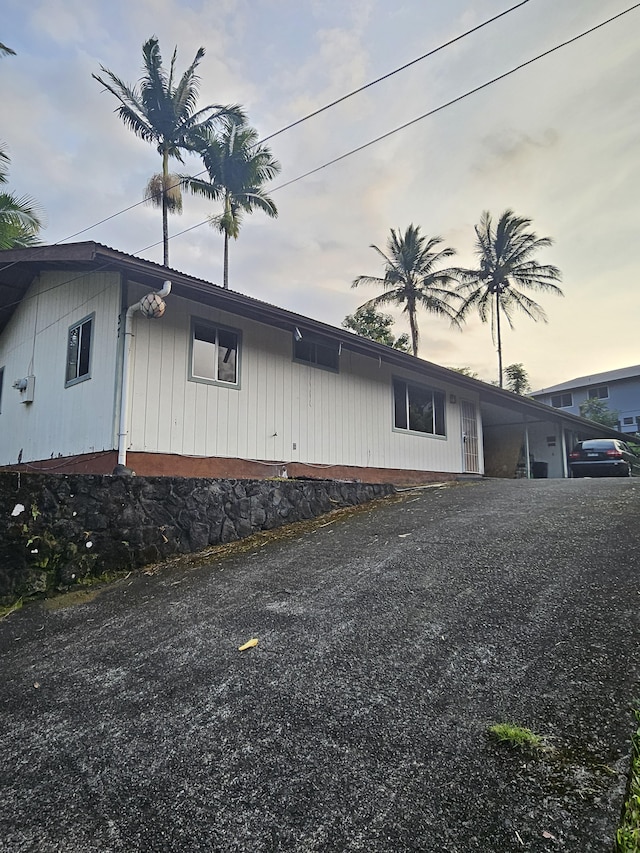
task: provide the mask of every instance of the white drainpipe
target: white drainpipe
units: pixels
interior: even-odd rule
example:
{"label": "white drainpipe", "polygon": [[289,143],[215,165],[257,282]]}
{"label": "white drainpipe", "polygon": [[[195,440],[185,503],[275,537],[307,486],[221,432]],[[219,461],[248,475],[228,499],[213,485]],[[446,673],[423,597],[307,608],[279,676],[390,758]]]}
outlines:
{"label": "white drainpipe", "polygon": [[120,415],[118,439],[118,466],[115,472],[120,472],[126,467],[127,451],[127,429],[129,414],[129,394],[130,356],[133,320],[133,315],[138,311],[142,311],[148,319],[162,317],[165,308],[163,299],[171,293],[171,281],[165,281],[161,290],[147,294],[139,301],[128,308],[125,315],[124,332],[124,344],[120,402]]}
{"label": "white drainpipe", "polygon": [[525,451],[526,473],[527,479],[530,479],[532,477],[532,473],[530,459],[530,452],[529,435],[528,424],[526,420],[526,414],[525,417]]}

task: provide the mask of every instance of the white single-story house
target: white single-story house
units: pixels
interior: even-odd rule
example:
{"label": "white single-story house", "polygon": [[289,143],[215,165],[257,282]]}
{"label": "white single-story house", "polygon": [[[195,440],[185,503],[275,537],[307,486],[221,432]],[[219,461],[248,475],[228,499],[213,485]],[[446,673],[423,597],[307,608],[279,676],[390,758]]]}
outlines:
{"label": "white single-story house", "polygon": [[[415,483],[461,476],[567,476],[567,453],[575,439],[619,433],[328,325],[93,242],[0,251],[0,467],[61,472],[111,473],[119,463],[141,475],[160,475],[251,478],[279,476],[328,477],[376,482]],[[146,318],[160,302],[155,320]],[[162,297],[142,298],[159,291]]]}

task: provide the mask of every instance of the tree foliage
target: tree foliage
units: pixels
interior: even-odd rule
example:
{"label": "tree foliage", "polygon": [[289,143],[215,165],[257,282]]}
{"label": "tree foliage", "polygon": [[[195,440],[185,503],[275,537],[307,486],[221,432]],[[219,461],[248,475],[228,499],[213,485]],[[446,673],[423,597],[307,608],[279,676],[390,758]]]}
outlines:
{"label": "tree foliage", "polygon": [[440,269],[442,262],[454,255],[456,250],[448,247],[438,248],[443,241],[440,237],[427,238],[421,234],[419,226],[410,225],[403,234],[399,230],[391,229],[386,253],[374,245],[370,246],[378,253],[384,264],[384,277],[361,275],[353,281],[352,286],[357,287],[364,284],[383,288],[383,292],[360,307],[378,308],[391,305],[400,307],[408,315],[413,355],[417,357],[419,344],[419,331],[417,321],[417,314],[419,307],[433,314],[445,317],[456,323],[456,312],[450,303],[459,297],[451,287],[455,280],[455,271],[451,269]]}
{"label": "tree foliage", "polygon": [[479,374],[470,368],[466,366],[459,367],[454,367],[448,368],[462,375],[471,378],[475,379],[479,379]]}
{"label": "tree foliage", "polygon": [[516,216],[512,210],[506,209],[495,225],[489,211],[483,212],[480,223],[475,226],[476,238],[475,252],[479,263],[475,269],[462,269],[458,271],[461,281],[457,291],[465,298],[457,314],[459,320],[464,320],[472,309],[476,309],[483,323],[491,319],[492,334],[497,342],[499,370],[499,386],[503,386],[501,320],[504,316],[512,329],[514,312],[520,311],[533,320],[547,322],[545,313],[541,306],[528,296],[524,291],[545,292],[563,295],[556,282],[561,281],[561,273],[556,266],[540,264],[534,256],[541,250],[552,245],[551,237],[539,237],[530,230],[531,219]]}
{"label": "tree foliage", "polygon": [[268,146],[260,144],[257,131],[245,123],[230,118],[223,121],[220,134],[208,127],[195,135],[192,147],[200,156],[207,172],[209,180],[185,177],[185,183],[192,193],[222,202],[222,213],[210,219],[212,225],[224,235],[223,286],[228,289],[228,249],[230,236],[237,240],[244,214],[250,214],[259,209],[274,219],[278,214],[277,207],[265,190],[265,185],[280,173],[281,167]]}
{"label": "tree foliage", "polygon": [[349,329],[359,335],[374,341],[404,352],[410,352],[409,334],[403,334],[396,339],[391,330],[394,321],[391,315],[376,311],[373,307],[361,306],[354,314],[346,316],[342,323],[343,327]]}
{"label": "tree foliage", "polygon": [[522,363],[514,363],[506,367],[504,371],[505,379],[505,387],[512,392],[523,396],[528,394],[531,390],[528,374]]}
{"label": "tree foliage", "polygon": [[[28,196],[19,196],[7,190],[1,190],[0,195],[0,250],[16,248],[25,248],[39,243],[38,234],[43,226],[42,214],[37,203]],[[8,184],[8,169],[10,162],[10,157],[0,142],[0,185]],[[15,55],[15,51],[0,42],[0,56]]]}
{"label": "tree foliage", "polygon": [[596,398],[588,398],[579,405],[580,416],[584,418],[614,429],[618,427],[619,415],[619,411],[610,410],[604,400]]}
{"label": "tree foliage", "polygon": [[113,72],[101,65],[102,76],[92,74],[95,79],[121,103],[115,111],[125,125],[137,136],[156,147],[162,158],[162,178],[160,186],[163,190],[160,203],[162,208],[164,264],[169,264],[168,235],[168,213],[171,206],[167,193],[171,187],[169,165],[170,157],[183,162],[182,152],[190,147],[197,133],[214,126],[221,119],[231,116],[240,119],[244,116],[240,107],[210,104],[198,110],[199,78],[195,72],[206,51],[201,46],[187,70],[179,77],[176,71],[177,48],[174,49],[168,74],[164,67],[157,37],[152,37],[143,44],[143,76],[135,86],[127,84]]}

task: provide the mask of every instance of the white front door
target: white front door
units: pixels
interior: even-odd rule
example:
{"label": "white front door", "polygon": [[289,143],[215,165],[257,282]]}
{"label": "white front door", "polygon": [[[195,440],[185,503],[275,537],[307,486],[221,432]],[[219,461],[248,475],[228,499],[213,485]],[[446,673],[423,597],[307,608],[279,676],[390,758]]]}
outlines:
{"label": "white front door", "polygon": [[477,413],[475,404],[471,402],[462,400],[461,402],[464,469],[465,473],[480,473],[478,435]]}

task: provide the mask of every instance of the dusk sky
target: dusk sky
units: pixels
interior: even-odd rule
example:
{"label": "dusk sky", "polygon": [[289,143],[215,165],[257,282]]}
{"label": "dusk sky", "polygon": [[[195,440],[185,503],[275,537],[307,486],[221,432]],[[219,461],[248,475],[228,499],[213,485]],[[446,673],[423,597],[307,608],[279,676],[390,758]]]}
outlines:
{"label": "dusk sky", "polygon": [[[485,208],[497,218],[507,207],[532,220],[534,231],[555,241],[538,259],[562,269],[564,297],[532,294],[548,313],[548,326],[516,315],[515,330],[504,333],[504,364],[523,362],[535,389],[585,375],[640,363],[638,336],[640,248],[640,8],[477,93],[316,174],[281,189],[276,187],[449,101],[634,5],[630,0],[531,0],[487,27],[268,142],[283,168],[272,189],[280,217],[273,221],[259,212],[246,219],[238,240],[230,245],[230,288],[336,326],[377,291],[349,286],[359,274],[382,275],[384,270],[370,244],[384,248],[391,228],[404,229],[412,223],[458,250],[457,265],[473,265],[474,226]],[[118,102],[90,76],[104,65],[133,85],[141,75],[143,41],[156,34],[167,67],[177,44],[179,72],[186,68],[200,45],[208,51],[200,66],[201,103],[240,103],[263,138],[348,92],[404,64],[516,4],[517,0],[401,0],[394,4],[373,0],[210,0],[206,3],[184,0],[31,0],[4,0],[0,40],[18,54],[0,59],[0,92],[4,119],[0,137],[11,157],[9,190],[36,198],[47,215],[43,242],[56,243],[142,200],[146,182],[161,166],[156,150],[133,135],[113,113]],[[489,326],[471,316],[461,333],[442,320],[420,314],[421,357],[449,367],[468,366],[488,382],[496,378],[497,364]],[[76,237],[162,262],[160,211],[140,205]],[[222,237],[206,223],[170,241],[170,266],[218,284],[222,278]],[[218,210],[210,203],[186,195],[183,215],[170,218],[170,234],[190,228]],[[194,157],[171,168],[193,174],[202,168]],[[408,331],[406,318],[398,315],[395,334]]]}

